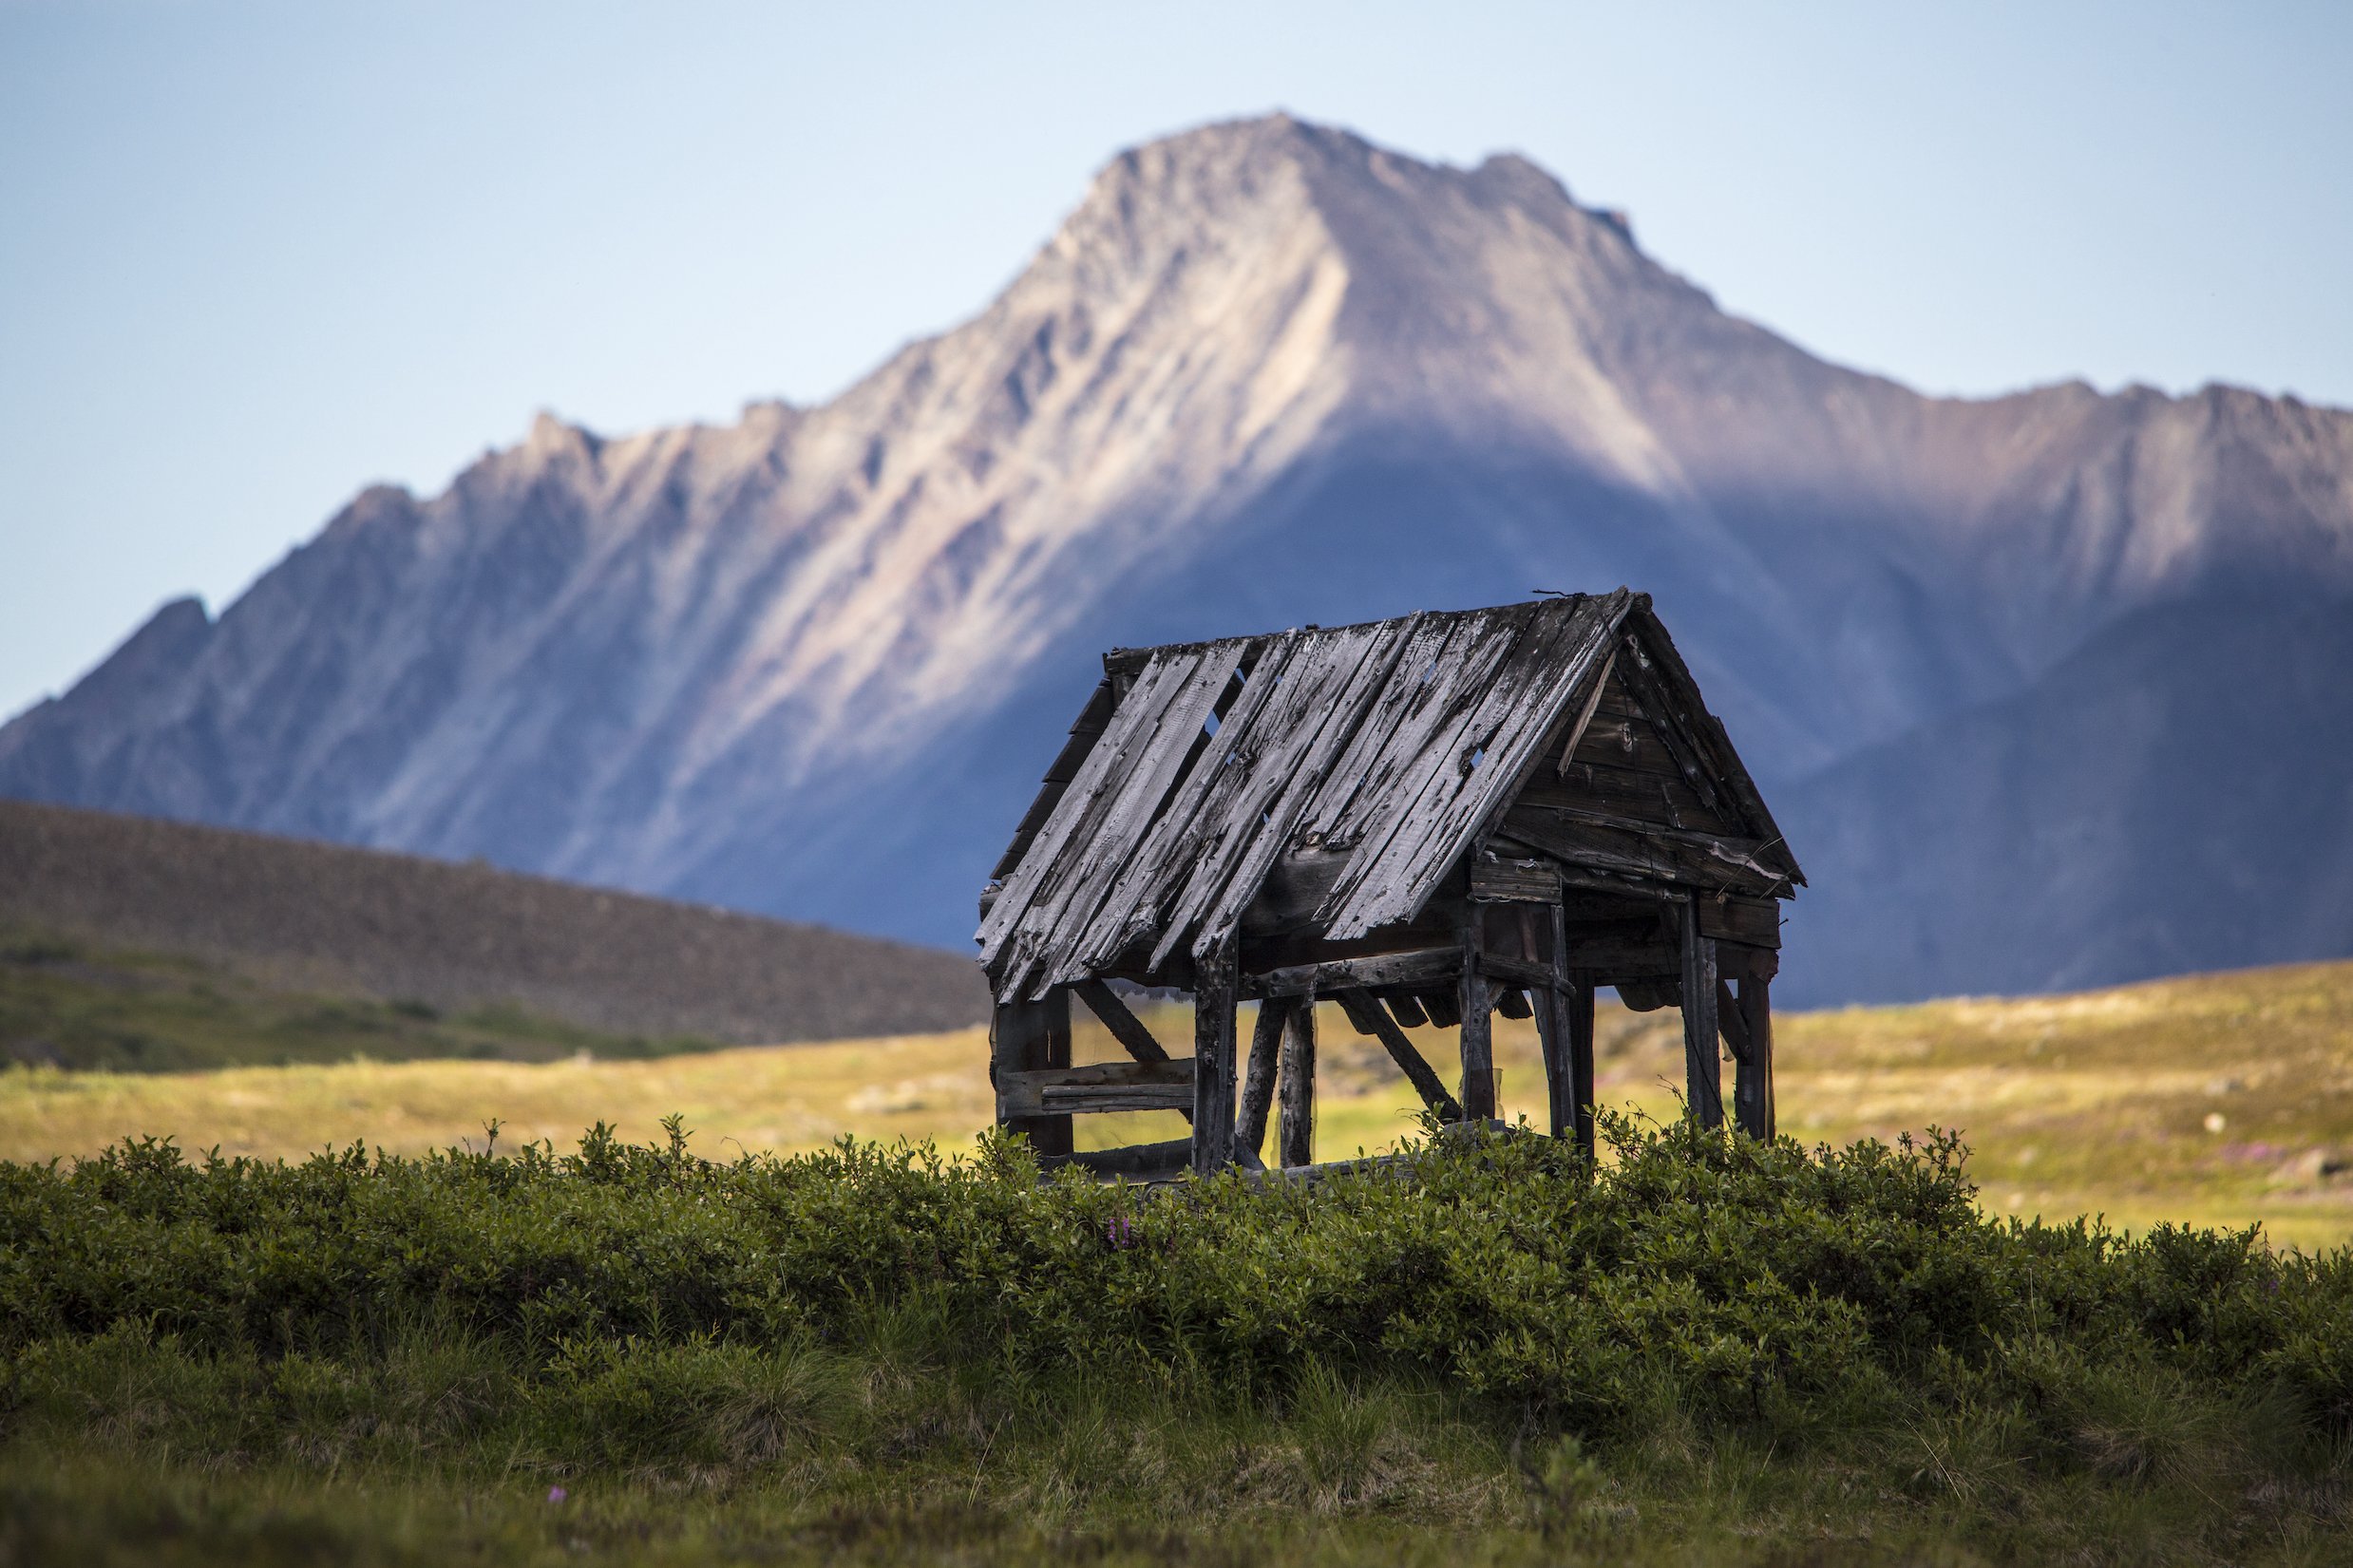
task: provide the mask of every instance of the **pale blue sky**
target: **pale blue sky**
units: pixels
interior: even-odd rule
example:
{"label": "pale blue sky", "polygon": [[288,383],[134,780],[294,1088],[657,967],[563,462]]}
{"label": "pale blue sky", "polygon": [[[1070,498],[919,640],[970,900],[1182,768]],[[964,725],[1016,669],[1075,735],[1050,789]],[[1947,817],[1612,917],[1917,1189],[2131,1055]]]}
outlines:
{"label": "pale blue sky", "polygon": [[390,478],[428,492],[545,406],[606,431],[733,415],[748,398],[824,399],[906,340],[974,312],[1018,268],[1116,149],[1201,121],[1283,107],[1420,156],[1465,161],[1516,148],[1554,170],[1581,200],[1629,208],[1641,244],[1726,304],[1825,355],[1939,391],[1984,393],[2073,376],[2184,389],[2216,379],[2353,406],[2353,4],[1814,6],[1224,3],[933,6],[47,3],[0,0],[0,714],[65,686],[163,598],[193,590],[218,609],[366,482]]}

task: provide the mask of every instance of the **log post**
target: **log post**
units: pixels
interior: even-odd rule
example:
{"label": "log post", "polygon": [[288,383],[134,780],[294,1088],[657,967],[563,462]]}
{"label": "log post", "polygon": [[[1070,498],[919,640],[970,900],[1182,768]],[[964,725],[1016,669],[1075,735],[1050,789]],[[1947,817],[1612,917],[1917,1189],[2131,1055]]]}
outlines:
{"label": "log post", "polygon": [[1197,960],[1194,994],[1195,1017],[1195,1067],[1192,1149],[1192,1170],[1205,1178],[1233,1163],[1235,1152],[1237,954],[1229,943]]}
{"label": "log post", "polygon": [[1738,980],[1738,1009],[1746,1027],[1748,1048],[1746,1059],[1738,1064],[1736,1076],[1736,1116],[1740,1129],[1766,1142],[1775,1137],[1772,1026],[1769,995],[1771,958],[1767,958],[1755,969]]}
{"label": "log post", "polygon": [[1317,1040],[1314,998],[1312,994],[1296,999],[1286,1017],[1281,1046],[1279,1085],[1280,1111],[1277,1164],[1285,1168],[1312,1164]]}
{"label": "log post", "polygon": [[1260,1001],[1242,1091],[1237,1131],[1237,1147],[1251,1157],[1262,1151],[1267,1120],[1275,1089],[1279,1048],[1293,1003],[1290,998],[1266,998]]}
{"label": "log post", "polygon": [[1581,1150],[1589,1158],[1596,1154],[1595,985],[1589,973],[1575,975],[1561,995],[1560,1008],[1566,1015],[1566,1064],[1574,1120],[1574,1134]]}
{"label": "log post", "polygon": [[1680,998],[1686,1053],[1688,1114],[1700,1127],[1719,1127],[1723,1122],[1717,1000],[1717,952],[1715,940],[1699,934],[1696,896],[1681,904],[1681,952]]}
{"label": "log post", "polygon": [[1469,903],[1462,930],[1462,960],[1459,985],[1461,1088],[1460,1101],[1465,1120],[1481,1123],[1491,1121],[1496,1115],[1490,985],[1482,969],[1485,942],[1484,904]]}
{"label": "log post", "polygon": [[[1057,986],[1042,1001],[998,1004],[993,1011],[991,1037],[992,1085],[1000,1082],[1000,1073],[1064,1067],[1071,1066],[1072,1031],[1068,990]],[[1072,1147],[1072,1117],[1067,1113],[1006,1117],[1000,1093],[998,1121],[1010,1131],[1026,1134],[1038,1157],[1069,1155]]]}

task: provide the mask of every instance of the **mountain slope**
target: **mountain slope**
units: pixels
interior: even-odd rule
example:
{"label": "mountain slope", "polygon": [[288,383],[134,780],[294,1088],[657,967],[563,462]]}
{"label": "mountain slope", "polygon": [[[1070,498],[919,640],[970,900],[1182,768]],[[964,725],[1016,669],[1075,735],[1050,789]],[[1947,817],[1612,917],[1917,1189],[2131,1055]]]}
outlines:
{"label": "mountain slope", "polygon": [[2353,953],[2353,602],[2229,595],[2175,602],[2131,614],[2101,632],[2030,690],[1848,759],[1795,790],[1781,819],[1815,881],[1790,919],[1791,958],[1807,993],[1869,1000],[1967,992],[2024,992]]}
{"label": "mountain slope", "polygon": [[426,851],[955,943],[968,935],[972,897],[1107,646],[1516,599],[1534,587],[1649,589],[1767,788],[2025,689],[2116,617],[2230,580],[2258,596],[2288,584],[2353,589],[2353,416],[2218,387],[2184,399],[2062,386],[1984,402],[1936,400],[1832,366],[1724,312],[1525,160],[1439,168],[1282,117],[1205,128],[1122,155],[1005,293],[967,325],[910,347],[825,407],[751,406],[739,424],[604,440],[548,418],[431,499],[370,490],[218,618],[173,605],[79,688],[0,729],[0,792]]}
{"label": "mountain slope", "polygon": [[60,936],[200,960],[199,979],[249,981],[273,994],[299,992],[419,1004],[448,1012],[518,1003],[539,1016],[605,1032],[754,1044],[958,1029],[985,1019],[988,994],[977,973],[955,955],[825,930],[463,865],[109,814],[0,801],[0,927],[29,927],[36,968],[46,937]]}

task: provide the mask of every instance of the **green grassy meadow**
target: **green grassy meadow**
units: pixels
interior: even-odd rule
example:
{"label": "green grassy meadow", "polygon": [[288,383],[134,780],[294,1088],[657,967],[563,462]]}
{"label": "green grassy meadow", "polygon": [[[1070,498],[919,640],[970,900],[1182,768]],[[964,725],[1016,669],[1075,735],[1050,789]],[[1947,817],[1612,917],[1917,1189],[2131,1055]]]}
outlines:
{"label": "green grassy meadow", "polygon": [[[1478,1562],[2353,1562],[2353,964],[2203,976],[2076,996],[1788,1014],[1777,1022],[1783,1141],[1772,1148],[1677,1129],[1678,1016],[1603,1008],[1597,1044],[1616,1143],[1595,1169],[1542,1138],[1422,1148],[1410,1179],[1369,1176],[1270,1195],[1230,1181],[1151,1199],[1071,1179],[1038,1188],[1019,1150],[991,1141],[982,1031],[714,1051],[598,1035],[503,1010],[450,1020],[396,1004],[275,993],[180,960],[18,938],[0,966],[0,1563]],[[1417,1146],[1413,1098],[1382,1052],[1323,1011],[1318,1146],[1324,1159]],[[1506,1115],[1543,1118],[1533,1029],[1497,1020]],[[1090,1144],[1176,1135],[1173,1116],[1082,1119]],[[1182,1052],[1191,1018],[1161,1007],[1147,1021]],[[1118,1052],[1081,1014],[1081,1060]],[[1443,1067],[1452,1037],[1414,1031]]]}

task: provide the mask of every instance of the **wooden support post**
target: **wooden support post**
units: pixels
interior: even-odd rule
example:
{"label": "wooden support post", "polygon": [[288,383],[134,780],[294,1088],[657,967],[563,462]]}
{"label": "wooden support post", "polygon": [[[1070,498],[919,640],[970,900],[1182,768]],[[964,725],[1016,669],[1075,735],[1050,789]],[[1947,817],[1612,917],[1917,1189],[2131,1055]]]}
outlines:
{"label": "wooden support post", "polygon": [[[999,1004],[993,1012],[992,1032],[992,1084],[999,1083],[1001,1074],[1064,1067],[1071,1066],[1072,1033],[1068,990],[1056,987],[1044,1001]],[[1034,1150],[1040,1158],[1068,1155],[1073,1146],[1070,1114],[1006,1116],[1001,1093],[999,1122],[1010,1130],[1029,1135]]]}
{"label": "wooden support post", "polygon": [[1716,941],[1699,934],[1697,901],[1687,900],[1681,905],[1681,1007],[1686,1052],[1688,1115],[1702,1127],[1713,1128],[1722,1124],[1717,988],[1717,984]]}
{"label": "wooden support post", "polygon": [[1313,1129],[1315,1109],[1316,1037],[1315,998],[1311,995],[1296,999],[1285,1020],[1280,1064],[1280,1113],[1276,1164],[1286,1168],[1313,1163]]}
{"label": "wooden support post", "polygon": [[1744,974],[1738,981],[1738,1008],[1747,1030],[1747,1058],[1738,1064],[1736,1076],[1736,1116],[1740,1129],[1768,1142],[1775,1136],[1772,1028],[1769,995],[1770,976],[1762,972]]}
{"label": "wooden support post", "polygon": [[1195,1018],[1195,1062],[1192,1154],[1192,1170],[1205,1178],[1235,1162],[1237,953],[1230,944],[1198,959],[1194,993]]}
{"label": "wooden support post", "polygon": [[1256,1156],[1262,1150],[1267,1119],[1274,1094],[1279,1048],[1286,1019],[1294,1005],[1290,998],[1268,998],[1260,1003],[1243,1086],[1237,1130],[1237,1148]]}
{"label": "wooden support post", "polygon": [[1566,1045],[1575,1119],[1575,1137],[1581,1148],[1590,1158],[1597,1151],[1595,1034],[1595,984],[1589,974],[1575,975],[1562,996],[1561,1006],[1566,1013]]}
{"label": "wooden support post", "polygon": [[1462,928],[1462,962],[1459,982],[1461,1092],[1460,1101],[1466,1121],[1486,1122],[1494,1119],[1496,1108],[1491,1030],[1490,993],[1482,964],[1485,945],[1484,904],[1470,903]]}
{"label": "wooden support post", "polygon": [[1534,993],[1535,1013],[1547,1084],[1549,1132],[1555,1138],[1566,1137],[1574,1124],[1573,1090],[1568,1078],[1568,1053],[1566,1034],[1567,1019],[1567,997],[1563,991],[1546,988]]}

